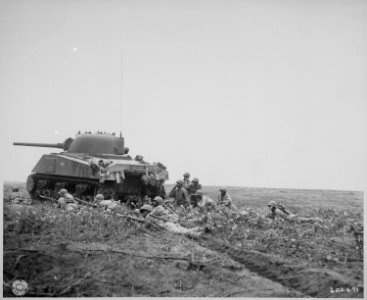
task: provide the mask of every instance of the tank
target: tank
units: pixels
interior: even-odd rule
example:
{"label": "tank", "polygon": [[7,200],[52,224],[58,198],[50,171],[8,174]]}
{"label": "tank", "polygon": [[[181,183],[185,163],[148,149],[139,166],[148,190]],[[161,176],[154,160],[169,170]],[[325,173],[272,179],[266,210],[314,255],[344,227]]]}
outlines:
{"label": "tank", "polygon": [[95,133],[88,132],[84,133],[79,133],[73,138],[68,138],[62,143],[51,144],[47,143],[13,143],[13,145],[24,146],[58,148],[63,150],[57,153],[44,154],[37,163],[28,177],[26,183],[27,190],[33,199],[39,199],[41,195],[55,198],[60,188],[65,188],[81,200],[92,201],[95,195],[101,193],[108,199],[120,200],[124,202],[141,199],[145,196],[153,197],[158,196],[165,197],[164,183],[168,178],[167,168],[161,163],[147,163],[142,156],[138,154],[134,159],[128,154],[129,150],[125,145],[123,137],[112,134],[99,132]]}

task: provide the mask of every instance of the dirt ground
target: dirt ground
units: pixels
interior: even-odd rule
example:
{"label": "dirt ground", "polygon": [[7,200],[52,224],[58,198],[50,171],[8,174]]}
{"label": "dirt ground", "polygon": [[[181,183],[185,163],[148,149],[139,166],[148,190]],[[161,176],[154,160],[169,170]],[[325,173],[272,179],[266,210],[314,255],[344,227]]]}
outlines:
{"label": "dirt ground", "polygon": [[[363,259],[357,250],[352,235],[345,230],[350,222],[362,221],[363,195],[356,192],[289,190],[233,188],[230,193],[239,207],[252,207],[259,213],[269,199],[281,200],[285,205],[299,214],[301,208],[309,215],[319,206],[318,216],[325,215],[326,220],[319,227],[303,224],[266,223],[254,214],[236,224],[237,229],[219,231],[215,233],[209,233],[195,239],[162,231],[153,230],[142,225],[128,222],[119,224],[115,216],[108,217],[93,215],[96,220],[85,225],[77,217],[61,216],[70,221],[71,226],[55,228],[47,222],[58,212],[47,204],[17,205],[4,201],[4,219],[3,288],[5,297],[13,297],[10,284],[17,279],[25,279],[30,286],[26,296],[67,297],[104,297],[108,296],[129,297],[275,297],[314,297],[363,298]],[[214,198],[217,188],[207,188],[206,193]],[[28,216],[25,223],[11,223],[23,216]],[[100,235],[85,231],[87,227],[100,231]],[[9,186],[4,186],[4,197],[9,192]],[[111,233],[111,222],[116,227]]]}

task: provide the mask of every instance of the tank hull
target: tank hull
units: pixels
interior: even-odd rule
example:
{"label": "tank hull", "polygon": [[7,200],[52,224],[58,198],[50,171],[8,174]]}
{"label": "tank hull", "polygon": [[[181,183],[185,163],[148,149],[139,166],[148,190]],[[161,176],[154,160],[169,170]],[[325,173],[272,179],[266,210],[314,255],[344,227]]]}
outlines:
{"label": "tank hull", "polygon": [[[34,198],[39,198],[40,195],[51,197],[57,197],[57,192],[62,188],[66,188],[69,192],[86,201],[91,201],[97,193],[103,193],[106,199],[111,199],[126,201],[129,196],[135,196],[142,197],[146,195],[153,197],[158,195],[162,196],[161,191],[164,181],[169,178],[167,171],[160,164],[150,164],[145,162],[132,159],[128,156],[124,157],[111,155],[104,155],[92,156],[80,154],[74,154],[65,153],[55,154],[44,154],[32,170],[33,173],[27,178],[27,189],[30,195]],[[147,183],[143,181],[143,177],[153,177],[153,185],[151,180]]]}

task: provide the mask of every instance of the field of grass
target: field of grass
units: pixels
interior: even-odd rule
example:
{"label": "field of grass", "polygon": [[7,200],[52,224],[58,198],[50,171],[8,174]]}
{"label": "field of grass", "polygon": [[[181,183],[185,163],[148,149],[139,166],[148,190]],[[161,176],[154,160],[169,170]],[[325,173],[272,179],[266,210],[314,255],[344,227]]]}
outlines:
{"label": "field of grass", "polygon": [[[4,296],[12,297],[11,284],[17,278],[25,279],[29,284],[28,296],[63,296],[67,297],[94,296],[163,296],[175,297],[186,296],[217,297],[232,296],[255,297],[363,297],[363,256],[350,229],[351,224],[363,221],[363,193],[347,191],[304,190],[227,187],[237,207],[248,210],[249,214],[243,217],[228,214],[216,215],[216,229],[195,239],[160,231],[120,217],[117,213],[122,213],[122,209],[110,214],[94,209],[86,209],[75,212],[68,212],[57,209],[51,203],[35,203],[29,206],[4,203]],[[267,211],[266,203],[271,200],[282,202],[288,210],[301,216],[321,218],[319,223],[300,223],[296,221],[272,220],[263,217]],[[179,222],[183,225],[191,227],[190,216],[181,211]],[[204,187],[204,193],[214,199],[219,187]],[[7,183],[4,187],[5,199],[10,189]]]}

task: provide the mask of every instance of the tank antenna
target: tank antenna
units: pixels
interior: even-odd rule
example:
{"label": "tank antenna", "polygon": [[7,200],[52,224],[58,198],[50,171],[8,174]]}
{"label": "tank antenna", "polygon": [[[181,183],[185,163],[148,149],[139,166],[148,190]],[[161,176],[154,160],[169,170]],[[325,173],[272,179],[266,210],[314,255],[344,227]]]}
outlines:
{"label": "tank antenna", "polygon": [[121,67],[120,74],[121,78],[120,85],[120,97],[119,118],[120,133],[120,137],[122,137],[122,97],[123,79],[123,51],[121,48],[121,58],[120,56],[121,63]]}

